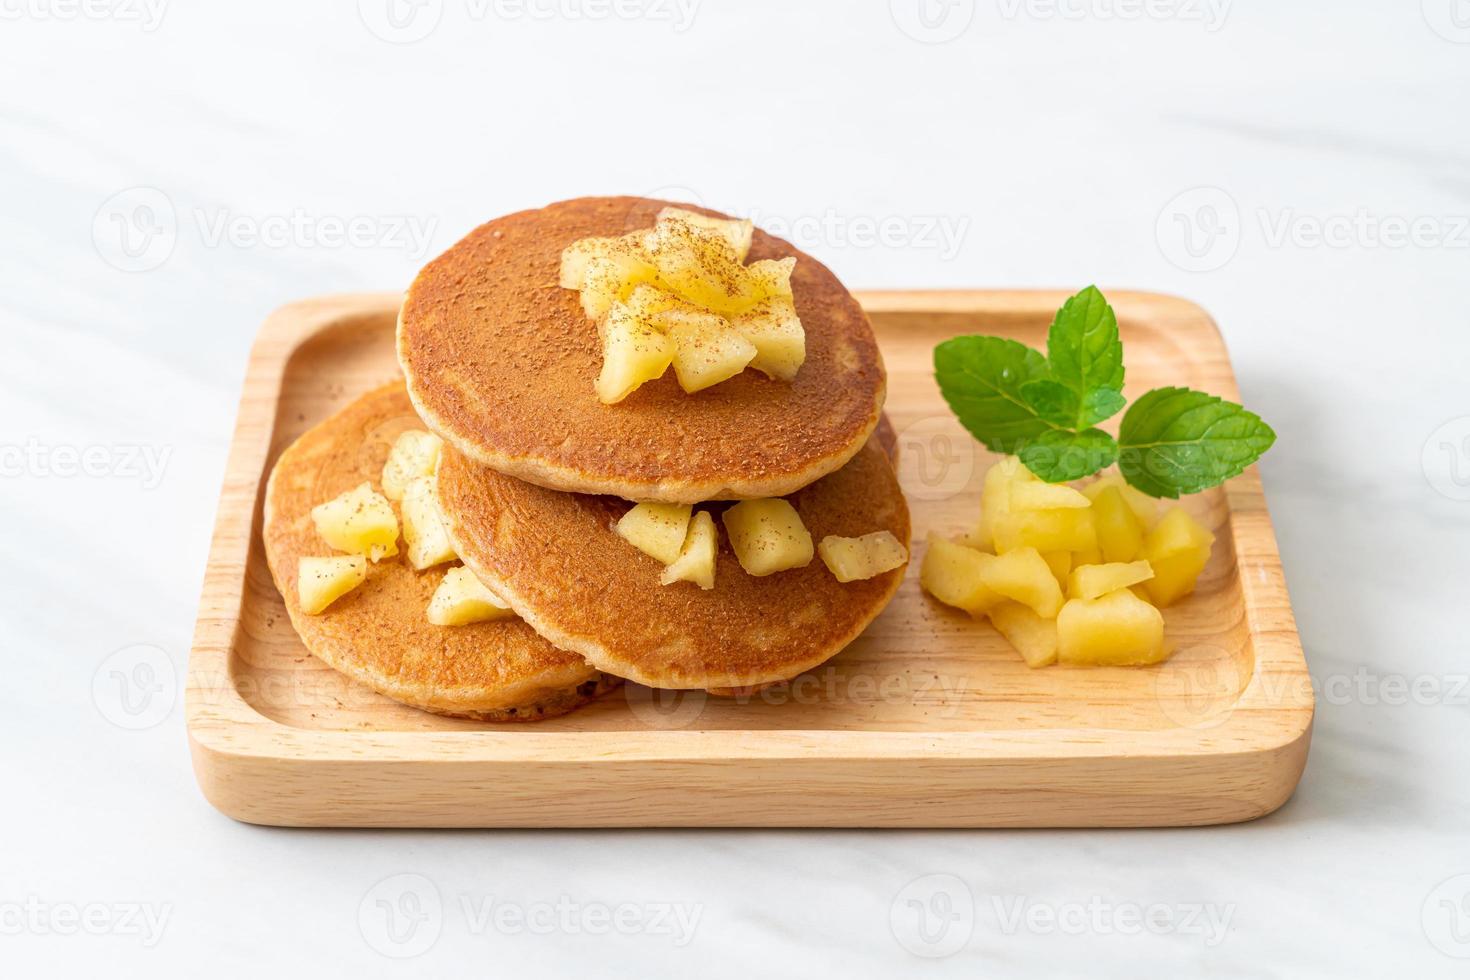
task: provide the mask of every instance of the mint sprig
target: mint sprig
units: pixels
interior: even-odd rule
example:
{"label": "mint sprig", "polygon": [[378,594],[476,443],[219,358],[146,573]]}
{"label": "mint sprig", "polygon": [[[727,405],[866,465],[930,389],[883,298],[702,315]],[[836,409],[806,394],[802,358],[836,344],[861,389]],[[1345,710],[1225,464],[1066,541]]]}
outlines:
{"label": "mint sprig", "polygon": [[947,400],[963,425],[981,442],[996,452],[1013,453],[1055,426],[1041,417],[1023,395],[1022,390],[1027,384],[1047,377],[1047,362],[1040,353],[1018,341],[988,336],[962,336],[944,342],[936,347],[934,355],[936,375]]}
{"label": "mint sprig", "polygon": [[1070,393],[1071,418],[1066,420],[1067,427],[1077,430],[1085,429],[1110,417],[1123,407],[1122,389],[1124,380],[1123,352],[1115,314],[1103,295],[1095,286],[1089,286],[1066,301],[1056,315],[1048,333],[1047,356],[1050,379],[1046,384],[1049,397],[1064,391]]}
{"label": "mint sprig", "polygon": [[1091,285],[1066,301],[1050,326],[1046,356],[1014,340],[984,336],[957,337],[937,345],[934,356],[936,375],[942,394],[964,427],[992,451],[1017,455],[1028,469],[1046,482],[1059,483],[1083,478],[1118,461],[1126,482],[1151,496],[1173,498],[1213,487],[1243,471],[1273,445],[1276,433],[1256,415],[1220,398],[1181,387],[1155,389],[1138,400],[1124,415],[1117,439],[1095,426],[1123,409],[1124,355],[1114,312],[1101,292]]}
{"label": "mint sprig", "polygon": [[1155,497],[1173,498],[1212,487],[1242,472],[1274,444],[1276,434],[1262,419],[1238,405],[1188,388],[1172,387],[1150,390],[1130,407],[1120,425],[1121,470],[1128,483]]}

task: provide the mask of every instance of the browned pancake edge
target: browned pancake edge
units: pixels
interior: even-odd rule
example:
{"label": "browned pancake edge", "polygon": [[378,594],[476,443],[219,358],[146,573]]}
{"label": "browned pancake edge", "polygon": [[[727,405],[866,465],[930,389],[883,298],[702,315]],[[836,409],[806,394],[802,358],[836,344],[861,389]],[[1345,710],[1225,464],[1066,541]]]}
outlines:
{"label": "browned pancake edge", "polygon": [[[449,533],[465,563],[554,645],[580,653],[600,669],[655,688],[741,689],[788,679],[829,659],[857,637],[890,601],[904,577],[903,567],[864,581],[839,583],[817,555],[807,567],[758,578],[747,575],[734,555],[718,516],[729,504],[705,504],[715,515],[720,537],[715,589],[705,591],[690,583],[658,584],[662,565],[619,538],[613,526],[631,505],[615,497],[561,493],[508,477],[447,448],[439,472],[439,494]],[[789,496],[816,543],[828,535],[857,536],[885,529],[907,544],[910,537],[909,514],[890,460],[875,439],[840,470]]]}
{"label": "browned pancake edge", "polygon": [[534,721],[570,711],[618,683],[590,666],[582,656],[554,647],[523,620],[515,619],[453,627],[434,627],[425,616],[427,604],[451,563],[416,572],[401,554],[370,565],[367,580],[316,616],[302,611],[297,594],[298,558],[336,554],[318,535],[309,510],[366,480],[381,490],[380,475],[389,450],[400,432],[422,426],[400,382],[371,391],[302,435],[277,460],[267,484],[262,535],[267,561],[293,625],[307,649],[327,665],[390,698],[432,712],[487,721]]}
{"label": "browned pancake edge", "polygon": [[577,292],[558,287],[559,256],[566,245],[588,236],[611,236],[650,226],[666,202],[634,197],[588,197],[500,217],[476,229],[418,273],[400,310],[396,347],[413,402],[426,424],[472,461],[549,489],[678,502],[786,495],[839,468],[861,448],[877,424],[887,385],[883,364],[869,321],[858,303],[825,266],[786,243],[757,229],[748,260],[796,256],[792,291],[807,337],[807,360],[792,383],[749,371],[691,396],[681,390],[671,370],[614,406],[599,403],[593,387],[603,359],[596,326],[584,315]]}

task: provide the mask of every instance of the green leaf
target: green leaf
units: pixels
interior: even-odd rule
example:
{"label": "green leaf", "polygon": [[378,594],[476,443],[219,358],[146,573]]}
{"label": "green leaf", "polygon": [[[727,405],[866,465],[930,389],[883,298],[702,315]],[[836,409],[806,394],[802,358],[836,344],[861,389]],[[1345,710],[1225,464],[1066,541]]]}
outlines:
{"label": "green leaf", "polygon": [[1070,429],[1075,423],[1078,413],[1079,404],[1077,395],[1073,390],[1053,380],[1046,379],[1028,382],[1021,387],[1021,395],[1027,404],[1032,407],[1039,416],[1058,427]]}
{"label": "green leaf", "polygon": [[1078,432],[1053,430],[1043,433],[1021,448],[1018,455],[1029,470],[1041,479],[1050,483],[1063,483],[1090,475],[1112,464],[1118,457],[1118,445],[1109,434],[1099,429],[1093,428]]}
{"label": "green leaf", "polygon": [[1013,453],[1021,446],[1053,428],[1020,394],[1026,383],[1045,379],[1047,372],[1046,361],[1038,351],[1016,341],[987,336],[963,336],[944,341],[935,348],[934,358],[936,377],[942,394],[964,427],[989,449],[996,452]]}
{"label": "green leaf", "polygon": [[1120,390],[1111,388],[1100,388],[1093,391],[1084,399],[1083,406],[1089,417],[1097,421],[1101,421],[1111,417],[1123,408],[1126,403],[1126,399]]}
{"label": "green leaf", "polygon": [[1049,370],[1052,380],[1074,393],[1076,406],[1073,416],[1066,424],[1067,428],[1082,430],[1115,414],[1123,405],[1121,391],[1124,379],[1123,352],[1115,314],[1103,295],[1095,286],[1089,286],[1065,302],[1051,324],[1047,342]]}
{"label": "green leaf", "polygon": [[1237,475],[1269,449],[1275,440],[1275,433],[1262,419],[1238,405],[1192,389],[1174,387],[1154,389],[1136,401],[1125,415],[1120,426],[1121,470],[1128,483],[1151,496],[1173,498],[1213,487]]}

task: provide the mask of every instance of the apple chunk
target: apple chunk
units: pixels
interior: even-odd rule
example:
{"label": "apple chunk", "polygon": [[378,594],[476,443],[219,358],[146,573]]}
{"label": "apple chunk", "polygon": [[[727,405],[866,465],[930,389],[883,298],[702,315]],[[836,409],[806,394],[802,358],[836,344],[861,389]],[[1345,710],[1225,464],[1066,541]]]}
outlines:
{"label": "apple chunk", "polygon": [[512,618],[516,615],[512,609],[490,590],[467,567],[459,566],[448,570],[431,598],[426,614],[428,621],[433,625],[450,627],[468,625],[479,622]]}
{"label": "apple chunk", "polygon": [[733,551],[744,570],[755,578],[808,565],[815,554],[812,539],[794,506],[783,498],[746,500],[728,508],[722,517]]}
{"label": "apple chunk", "polygon": [[1141,555],[1152,567],[1154,575],[1144,586],[1156,606],[1166,607],[1193,591],[1199,576],[1208,562],[1214,535],[1198,523],[1183,508],[1175,507],[1167,512],[1145,539]]}
{"label": "apple chunk", "polygon": [[673,345],[673,366],[680,385],[688,393],[693,393],[720,383],[742,372],[758,353],[757,348],[722,317],[711,314],[691,314],[673,321],[668,329]]}
{"label": "apple chunk", "polygon": [[750,367],[778,380],[790,381],[795,378],[806,357],[805,332],[789,298],[773,298],[732,320],[732,327],[756,348],[756,356],[748,363]]}
{"label": "apple chunk", "polygon": [[884,530],[857,537],[825,536],[818,546],[818,551],[824,562],[839,582],[844,583],[868,579],[901,566],[908,560],[907,550],[891,532]]}
{"label": "apple chunk", "polygon": [[1058,633],[1056,620],[1043,618],[1028,606],[1008,599],[992,607],[987,614],[992,625],[1022,657],[1028,667],[1039,668],[1055,663],[1058,656]]}
{"label": "apple chunk", "polygon": [[1046,562],[1034,548],[1025,547],[1003,553],[985,566],[983,577],[985,585],[993,592],[1028,606],[1040,616],[1049,619],[1056,616],[1064,601],[1059,584]]}
{"label": "apple chunk", "polygon": [[946,539],[932,533],[928,539],[925,555],[920,570],[920,584],[922,589],[944,604],[965,610],[973,615],[979,615],[1003,599],[985,583],[985,570],[997,557]]}
{"label": "apple chunk", "polygon": [[298,563],[298,597],[303,611],[311,615],[318,615],[339,598],[359,586],[366,578],[367,560],[362,554],[324,557],[302,557]]}
{"label": "apple chunk", "polygon": [[1151,664],[1163,660],[1167,654],[1164,642],[1164,620],[1158,609],[1125,588],[1107,594],[1095,599],[1071,599],[1062,608],[1057,620],[1059,662],[1065,665],[1130,666]]}
{"label": "apple chunk", "polygon": [[402,500],[410,482],[418,477],[430,476],[435,472],[442,449],[442,439],[424,430],[412,429],[400,433],[391,449],[381,475],[383,494],[390,500]]}
{"label": "apple chunk", "polygon": [[696,229],[722,237],[731,246],[737,260],[743,262],[748,254],[752,243],[754,227],[750,220],[713,218],[702,214],[674,207],[666,207],[658,213],[656,223],[680,221]]}
{"label": "apple chunk", "polygon": [[612,308],[615,303],[626,298],[637,285],[643,283],[658,283],[659,271],[650,261],[631,245],[621,244],[615,249],[589,258],[585,265],[580,295],[584,311],[591,320],[600,321]]}
{"label": "apple chunk", "polygon": [[618,522],[615,529],[620,536],[646,554],[667,565],[678,559],[685,541],[691,518],[692,506],[679,504],[642,503],[631,508]]}
{"label": "apple chunk", "polygon": [[311,516],[321,537],[335,550],[355,554],[365,554],[374,562],[397,554],[398,522],[391,505],[385,497],[373,490],[370,483],[364,482],[359,486],[311,509]]}
{"label": "apple chunk", "polygon": [[669,585],[682,581],[692,582],[705,590],[714,588],[718,542],[716,529],[712,517],[705,510],[695,514],[689,525],[687,535],[676,559],[666,567],[660,578],[661,585]]}
{"label": "apple chunk", "polygon": [[604,325],[603,344],[604,361],[596,385],[597,396],[605,405],[620,402],[644,383],[662,376],[673,360],[673,344],[667,336],[644,323],[624,307],[615,304]]}
{"label": "apple chunk", "polygon": [[403,534],[406,546],[406,556],[415,569],[422,570],[458,558],[443,524],[443,517],[438,503],[435,477],[421,476],[410,482],[405,492],[401,506],[403,521]]}
{"label": "apple chunk", "polygon": [[1128,563],[1115,563],[1084,565],[1072,571],[1068,583],[1069,598],[1094,599],[1107,593],[1128,588],[1151,579],[1154,573],[1147,560]]}

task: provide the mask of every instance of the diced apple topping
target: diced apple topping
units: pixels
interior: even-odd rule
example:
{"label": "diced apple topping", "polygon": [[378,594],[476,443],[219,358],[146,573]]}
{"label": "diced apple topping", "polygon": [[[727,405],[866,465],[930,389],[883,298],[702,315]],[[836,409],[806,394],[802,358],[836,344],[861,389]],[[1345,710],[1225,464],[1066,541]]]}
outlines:
{"label": "diced apple topping", "polygon": [[793,380],[805,359],[805,335],[793,301],[791,279],[795,258],[744,263],[754,234],[751,222],[711,218],[675,208],[665,208],[653,227],[616,238],[586,238],[563,249],[559,280],[561,287],[579,290],[584,312],[595,322],[604,341],[604,365],[595,390],[607,405],[620,401],[644,382],[657,378],[672,361],[681,386],[690,394],[715,385],[751,367],[777,380]]}
{"label": "diced apple topping", "polygon": [[943,603],[962,609],[973,615],[980,615],[1003,599],[985,583],[985,568],[996,560],[995,556],[932,534],[928,538],[926,551],[920,572],[920,587]]}
{"label": "diced apple topping", "polygon": [[1157,519],[1158,501],[1127,483],[1120,473],[1114,472],[1102,476],[1082,487],[1081,492],[1091,499],[1096,500],[1097,495],[1109,488],[1116,488],[1145,530],[1152,528]]}
{"label": "diced apple topping", "polygon": [[686,537],[675,560],[667,565],[660,578],[661,585],[669,585],[683,581],[692,582],[704,590],[712,589],[714,585],[718,546],[717,531],[712,517],[706,511],[699,511],[690,521]]}
{"label": "diced apple topping", "polygon": [[901,566],[908,560],[907,550],[891,532],[884,530],[857,537],[825,536],[818,546],[818,553],[838,581],[843,583],[868,579]]}
{"label": "diced apple topping", "polygon": [[1035,668],[1047,666],[1056,662],[1058,655],[1058,633],[1056,620],[1041,617],[1027,605],[1007,599],[990,608],[987,615],[992,625],[1021,655],[1028,667]]}
{"label": "diced apple topping", "polygon": [[312,509],[311,514],[319,533],[329,546],[339,551],[355,554],[364,554],[374,562],[397,554],[398,523],[391,505],[385,497],[373,490],[370,483],[364,482],[354,489]]}
{"label": "diced apple topping", "polygon": [[1094,512],[1094,521],[1099,549],[1105,561],[1111,563],[1126,563],[1134,561],[1141,550],[1146,528],[1117,486],[1110,485],[1093,494],[1091,499]]}
{"label": "diced apple topping", "polygon": [[480,622],[512,618],[517,614],[490,590],[466,567],[459,566],[448,570],[431,598],[426,613],[429,623],[439,626],[462,626]]}
{"label": "diced apple topping", "polygon": [[420,476],[409,483],[402,501],[403,534],[406,546],[406,556],[414,568],[421,570],[458,558],[445,529],[436,491],[435,476]]}
{"label": "diced apple topping", "polygon": [[756,354],[748,366],[773,378],[785,381],[793,380],[805,359],[805,334],[790,298],[778,297],[768,300],[731,321],[734,328],[756,348]]}
{"label": "diced apple topping", "polygon": [[756,261],[746,267],[747,274],[754,282],[757,290],[763,297],[790,300],[794,298],[791,279],[796,263],[795,256],[777,260],[769,259]]}
{"label": "diced apple topping", "polygon": [[743,501],[728,508],[721,516],[737,559],[748,574],[758,577],[808,565],[814,556],[813,542],[796,509],[785,499],[772,498]]}
{"label": "diced apple topping", "polygon": [[[1022,478],[1013,482],[1009,502],[1011,510],[1028,511],[1058,509],[1072,509],[1087,508],[1091,502],[1084,494],[1066,485],[1044,483],[1037,479]],[[1029,476],[1029,471],[1022,468]]]}
{"label": "diced apple topping", "polygon": [[1064,600],[1059,584],[1044,560],[1034,548],[1027,547],[1006,552],[998,556],[984,568],[982,578],[985,585],[993,592],[1028,606],[1044,618],[1055,618]]}
{"label": "diced apple topping", "polygon": [[602,324],[604,361],[595,387],[599,397],[605,405],[620,402],[644,383],[661,376],[673,360],[675,344],[668,336],[650,326],[619,304],[615,304],[614,308]]}
{"label": "diced apple topping", "polygon": [[1058,659],[1063,665],[1128,666],[1156,663],[1165,658],[1167,651],[1164,641],[1164,620],[1159,610],[1125,588],[1108,593],[1095,599],[1071,599],[1062,608],[1056,622],[1058,638]]}
{"label": "diced apple topping", "polygon": [[738,261],[743,262],[749,253],[753,238],[753,223],[748,220],[737,220],[717,219],[694,212],[673,207],[666,207],[660,211],[657,217],[657,222],[681,221],[725,238],[733,250]]}
{"label": "diced apple topping", "polygon": [[1073,552],[1061,550],[1041,553],[1041,556],[1059,583],[1065,583],[1071,571],[1073,562]]}
{"label": "diced apple topping", "polygon": [[640,253],[638,244],[619,239],[615,248],[592,256],[586,263],[580,295],[584,311],[593,321],[600,321],[616,302],[626,298],[637,285],[658,282],[658,270]]}
{"label": "diced apple topping", "polygon": [[1160,607],[1168,606],[1193,591],[1198,578],[1208,562],[1214,535],[1198,523],[1183,508],[1175,507],[1170,509],[1147,536],[1142,549],[1142,556],[1152,567],[1155,576],[1143,584],[1153,602]]}
{"label": "diced apple topping", "polygon": [[1044,484],[1014,457],[1007,457],[987,471],[982,498],[981,534],[989,536],[997,554],[1024,547],[1031,547],[1041,552],[1085,550],[1096,546],[1097,542],[1092,512],[1084,496],[1068,487]]}
{"label": "diced apple topping", "polygon": [[674,347],[673,364],[680,386],[689,394],[715,385],[741,372],[757,356],[757,348],[722,317],[705,313],[682,317],[669,328],[669,335]]}
{"label": "diced apple topping", "polygon": [[410,429],[400,434],[391,449],[382,473],[381,480],[384,495],[390,500],[402,500],[409,483],[418,477],[431,476],[435,472],[442,448],[442,440],[437,436],[424,430]]}
{"label": "diced apple topping", "polygon": [[985,475],[979,524],[956,542],[933,539],[921,573],[921,587],[950,605],[991,613],[991,622],[1033,667],[1050,663],[1131,665],[1153,663],[1167,656],[1160,610],[1192,592],[1209,558],[1214,535],[1178,506],[1158,518],[1157,502],[1112,472],[1079,488],[1043,482],[1013,456],[1000,459]]}
{"label": "diced apple topping", "polygon": [[1120,589],[1126,589],[1152,578],[1154,573],[1147,561],[1137,561],[1125,564],[1119,563],[1084,565],[1072,571],[1068,581],[1068,594],[1070,598],[1091,600]]}
{"label": "diced apple topping", "polygon": [[562,288],[579,290],[583,287],[588,267],[594,258],[614,251],[617,247],[617,239],[604,237],[593,237],[579,240],[566,247],[562,253],[559,274],[559,284]]}
{"label": "diced apple topping", "polygon": [[618,522],[615,529],[620,536],[646,554],[666,565],[673,563],[680,557],[689,529],[692,509],[690,505],[654,503],[642,503],[631,508]]}
{"label": "diced apple topping", "polygon": [[298,595],[300,604],[304,612],[311,615],[318,615],[337,599],[359,586],[366,579],[367,561],[362,554],[347,555],[326,557],[301,557],[298,563]]}

